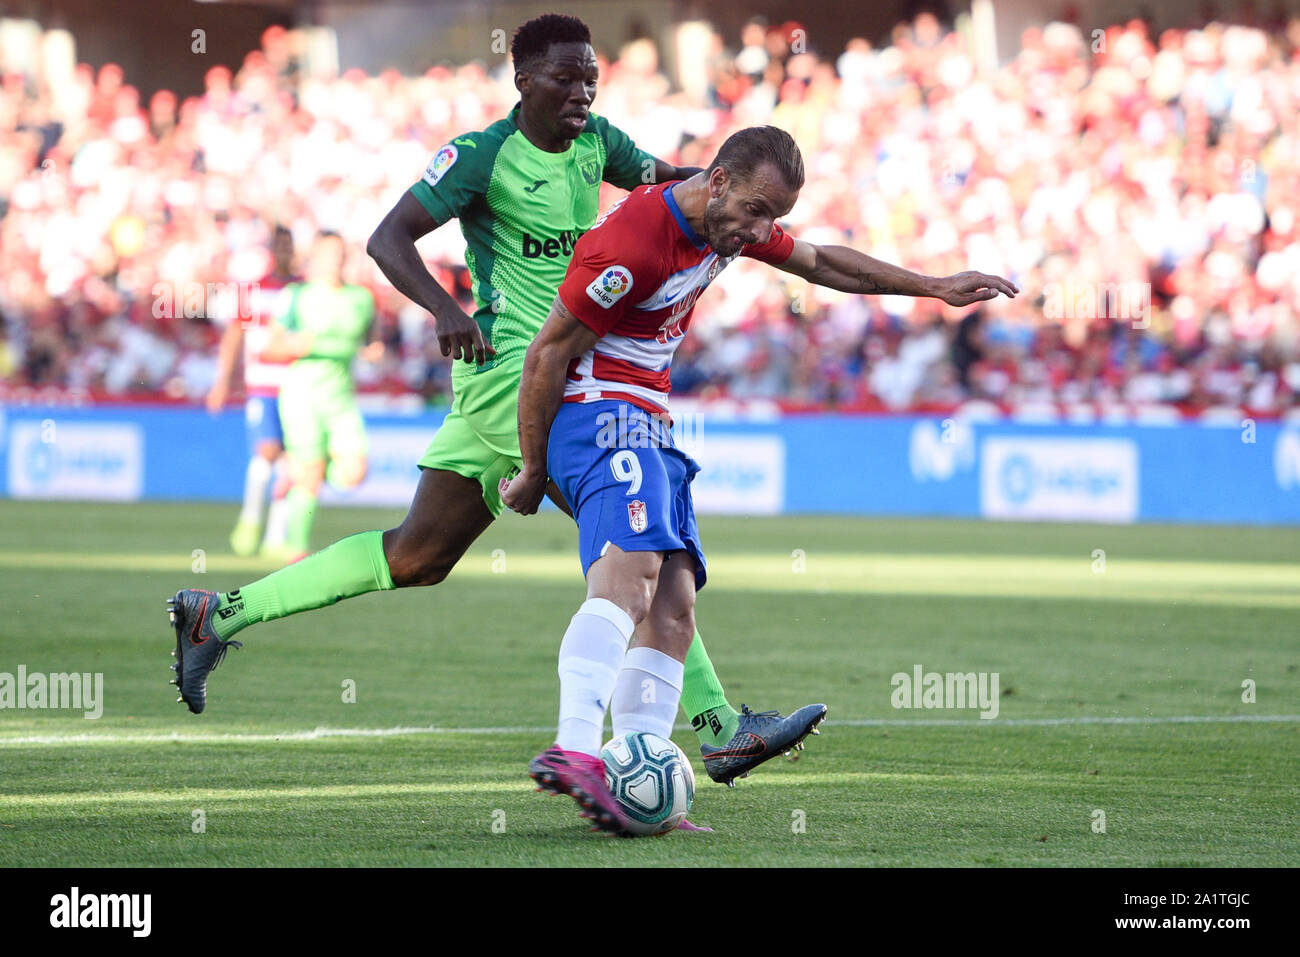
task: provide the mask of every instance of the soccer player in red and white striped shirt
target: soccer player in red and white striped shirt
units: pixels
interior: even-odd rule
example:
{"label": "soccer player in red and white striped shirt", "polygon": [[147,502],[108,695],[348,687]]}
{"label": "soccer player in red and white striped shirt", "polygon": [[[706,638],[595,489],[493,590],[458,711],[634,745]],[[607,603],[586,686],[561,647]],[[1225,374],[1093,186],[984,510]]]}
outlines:
{"label": "soccer player in red and white striped shirt", "polygon": [[268,517],[267,493],[285,451],[278,407],[279,388],[290,362],[263,359],[279,294],[293,279],[292,270],[294,251],[292,235],[286,227],[276,226],[271,245],[273,268],[254,288],[249,304],[251,315],[238,314],[229,319],[219,346],[217,375],[205,402],[209,411],[218,412],[224,407],[234,382],[237,362],[242,348],[246,401],[245,414],[251,452],[246,472],[243,505],[231,539],[232,549],[239,555],[253,555],[263,543],[263,525],[269,549],[284,544],[284,489],[276,488]]}
{"label": "soccer player in red and white striped shirt", "polygon": [[[605,710],[612,710],[614,736],[641,731],[669,738],[681,693],[684,658],[694,633],[694,595],[707,576],[689,489],[698,465],[674,445],[667,421],[671,357],[689,327],[695,303],[711,281],[739,255],[751,256],[820,285],[848,292],[938,297],[956,307],[1019,291],[1003,278],[972,272],[934,279],[876,260],[848,247],[813,245],[790,237],[775,221],[791,211],[804,181],[802,158],[791,136],[774,127],[755,127],[731,135],[709,168],[685,181],[637,188],[580,238],[550,314],[526,355],[519,397],[519,431],[524,470],[500,486],[505,504],[526,515],[536,511],[550,478],[556,482],[577,519],[588,594],[564,636],[560,651],[561,709],[556,743],[533,759],[529,772],[543,788],[572,796],[602,830],[625,831],[627,818],[605,784],[600,749]],[[743,759],[742,749],[702,749],[706,763]],[[627,650],[634,629],[638,645]]]}

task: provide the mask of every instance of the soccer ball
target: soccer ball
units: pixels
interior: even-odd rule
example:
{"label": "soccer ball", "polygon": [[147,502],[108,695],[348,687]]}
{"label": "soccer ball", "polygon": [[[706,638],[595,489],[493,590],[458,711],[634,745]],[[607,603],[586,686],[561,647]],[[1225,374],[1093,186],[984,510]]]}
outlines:
{"label": "soccer ball", "polygon": [[675,829],[686,816],[693,802],[695,786],[694,775],[689,759],[671,740],[645,732],[632,732],[613,739],[602,748],[601,757],[605,766],[606,783],[629,820],[629,830],[636,835],[659,835]]}

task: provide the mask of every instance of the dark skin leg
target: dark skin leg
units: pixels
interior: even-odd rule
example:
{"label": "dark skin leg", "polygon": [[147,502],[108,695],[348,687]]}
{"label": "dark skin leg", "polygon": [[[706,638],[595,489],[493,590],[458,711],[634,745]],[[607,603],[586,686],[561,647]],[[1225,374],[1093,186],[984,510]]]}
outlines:
{"label": "dark skin leg", "polygon": [[[492,524],[493,518],[482,498],[482,489],[478,481],[447,470],[423,469],[412,504],[401,525],[384,533],[383,546],[391,577],[397,587],[435,585],[443,580],[472,544]],[[555,484],[550,481],[547,494],[560,509],[571,516],[571,512]]]}
{"label": "dark skin leg", "polygon": [[472,544],[492,523],[493,517],[482,499],[482,488],[477,481],[447,470],[423,469],[411,507],[401,525],[383,533],[384,552],[394,584],[399,587],[437,584],[443,580]]}

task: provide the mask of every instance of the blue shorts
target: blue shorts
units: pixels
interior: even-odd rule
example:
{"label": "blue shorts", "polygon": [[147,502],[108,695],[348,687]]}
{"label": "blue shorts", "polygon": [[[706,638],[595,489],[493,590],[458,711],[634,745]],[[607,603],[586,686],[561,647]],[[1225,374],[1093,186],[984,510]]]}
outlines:
{"label": "blue shorts", "polygon": [[256,454],[257,447],[264,441],[275,441],[283,447],[284,443],[279,411],[279,405],[277,397],[250,396],[246,402],[246,425],[249,443],[250,454]]}
{"label": "blue shorts", "polygon": [[670,429],[642,410],[616,399],[587,403],[563,403],[549,432],[548,472],[565,497],[579,526],[581,559],[584,575],[612,543],[625,551],[688,551],[696,562],[696,590],[705,586],[706,566],[689,486],[700,465],[674,445]]}

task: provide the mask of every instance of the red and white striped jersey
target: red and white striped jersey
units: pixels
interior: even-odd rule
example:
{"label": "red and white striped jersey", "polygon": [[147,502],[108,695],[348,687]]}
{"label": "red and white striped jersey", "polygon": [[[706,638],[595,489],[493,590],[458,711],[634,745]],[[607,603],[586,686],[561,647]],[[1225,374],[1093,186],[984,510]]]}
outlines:
{"label": "red and white striped jersey", "polygon": [[261,353],[269,343],[269,326],[288,305],[280,300],[289,281],[270,274],[255,286],[250,297],[248,319],[244,335],[244,369],[245,389],[247,396],[276,397],[291,360],[273,362],[261,359]]}
{"label": "red and white striped jersey", "polygon": [[[687,331],[696,302],[712,280],[736,257],[719,257],[685,220],[673,196],[672,183],[640,187],[611,207],[578,241],[558,295],[566,308],[580,321],[602,337],[591,350],[569,364],[564,396],[565,402],[587,402],[619,398],[651,413],[667,413],[672,356]],[[794,241],[776,224],[767,243],[744,246],[739,253],[773,264],[783,263],[792,253]]]}

